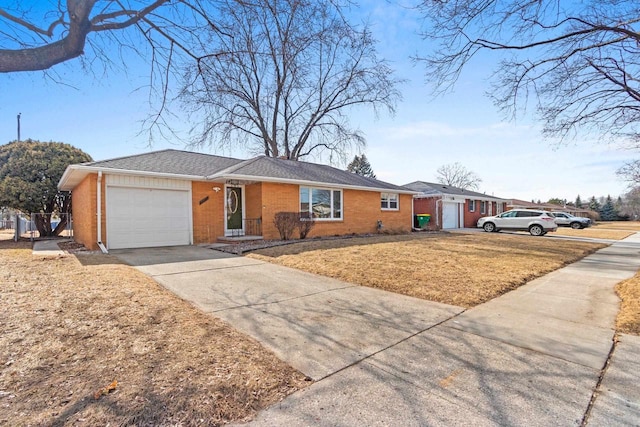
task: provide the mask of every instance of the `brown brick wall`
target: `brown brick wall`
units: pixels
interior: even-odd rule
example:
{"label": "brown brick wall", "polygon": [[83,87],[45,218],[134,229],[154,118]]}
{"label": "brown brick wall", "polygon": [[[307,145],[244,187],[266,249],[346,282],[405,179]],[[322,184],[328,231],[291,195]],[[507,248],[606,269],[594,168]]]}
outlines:
{"label": "brown brick wall", "polygon": [[[72,194],[72,205],[73,223],[74,241],[81,243],[89,250],[99,250],[97,243],[99,239],[97,235],[97,173],[86,175],[84,180],[73,189]],[[102,242],[106,244],[106,216],[105,193],[105,177],[103,174],[101,195],[102,203]]]}
{"label": "brown brick wall", "polygon": [[[386,231],[409,231],[411,226],[411,195],[400,195],[400,209],[396,211],[382,211],[380,205],[380,193],[373,191],[343,190],[343,210],[344,216],[343,220],[317,221],[308,237],[320,236],[370,233],[376,232],[377,221],[381,220]],[[282,211],[299,212],[299,185],[290,184],[262,183],[262,202],[263,236],[267,239],[276,239],[280,237],[273,223],[273,219],[276,213]],[[247,196],[247,205],[252,203]]]}
{"label": "brown brick wall", "polygon": [[[481,213],[481,201],[476,199],[475,212],[469,212],[469,200],[466,200],[464,210],[464,226],[472,228],[476,226],[478,218],[491,215],[489,213],[490,211],[492,216],[498,213],[497,206],[498,208],[498,202],[487,202],[487,208],[485,213]],[[502,212],[507,211],[506,202],[502,202]],[[491,210],[489,210],[489,204],[491,204]]]}
{"label": "brown brick wall", "polygon": [[[412,195],[400,195],[400,209],[396,211],[383,211],[380,206],[380,192],[343,190],[343,205],[344,219],[334,221],[318,221],[308,237],[319,236],[370,233],[376,232],[377,221],[381,220],[385,231],[409,231],[412,223],[411,212]],[[245,217],[250,219],[261,218],[264,239],[278,239],[279,235],[273,223],[274,214],[282,211],[299,212],[299,186],[291,184],[268,183],[264,182],[245,186]],[[224,184],[208,182],[192,182],[192,215],[194,244],[213,243],[224,234]],[[96,192],[97,174],[91,174],[72,191],[75,239],[91,250],[97,250],[97,239]],[[105,189],[105,177],[103,174],[102,205],[102,215],[103,243],[107,244]],[[220,187],[221,191],[215,192],[212,187]],[[208,200],[200,204],[207,196]]]}
{"label": "brown brick wall", "polygon": [[[464,227],[472,228],[476,226],[477,221],[480,217],[487,216],[488,213],[481,214],[481,201],[477,200],[475,202],[475,208],[474,212],[470,212],[469,207],[470,203],[470,199],[466,199],[464,207]],[[488,205],[487,207],[487,213],[488,211]]]}
{"label": "brown brick wall", "polygon": [[79,184],[72,190],[72,204],[73,226],[74,238],[76,242],[84,244],[87,249],[94,250],[98,250],[97,241],[97,232],[96,197],[97,189],[96,185],[97,179],[97,174],[90,174]]}
{"label": "brown brick wall", "polygon": [[245,185],[245,200],[246,204],[245,217],[248,219],[257,219],[262,218],[262,183],[255,183],[257,184]]}
{"label": "brown brick wall", "polygon": [[[194,244],[211,243],[215,242],[218,237],[224,236],[224,184],[220,183],[204,182],[192,182],[192,208],[193,236]],[[219,187],[221,191],[215,192],[212,187]],[[200,204],[207,196],[208,200]]]}
{"label": "brown brick wall", "polygon": [[428,229],[433,230],[438,230],[442,229],[442,224],[438,223],[442,217],[442,208],[441,203],[437,203],[436,204],[437,200],[441,200],[441,197],[437,196],[436,197],[422,198],[417,198],[413,200],[414,206],[414,214],[431,214],[431,219],[428,226]]}

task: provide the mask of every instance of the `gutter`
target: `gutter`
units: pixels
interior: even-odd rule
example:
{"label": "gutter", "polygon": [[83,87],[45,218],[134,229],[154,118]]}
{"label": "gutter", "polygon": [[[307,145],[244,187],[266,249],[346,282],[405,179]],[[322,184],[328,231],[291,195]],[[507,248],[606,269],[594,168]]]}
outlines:
{"label": "gutter", "polygon": [[403,194],[418,195],[420,192],[398,188],[369,187],[357,185],[344,184],[296,179],[269,177],[254,175],[231,174],[229,175],[216,174],[205,177],[210,181],[218,180],[227,180],[250,181],[277,183],[312,186],[321,188],[344,189],[380,192]]}

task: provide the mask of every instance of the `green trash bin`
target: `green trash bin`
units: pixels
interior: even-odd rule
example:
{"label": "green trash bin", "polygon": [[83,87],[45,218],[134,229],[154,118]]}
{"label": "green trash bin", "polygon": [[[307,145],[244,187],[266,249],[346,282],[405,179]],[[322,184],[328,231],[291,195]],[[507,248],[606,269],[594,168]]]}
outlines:
{"label": "green trash bin", "polygon": [[431,216],[430,214],[419,214],[415,215],[415,224],[414,224],[416,228],[425,228],[428,224],[430,220]]}

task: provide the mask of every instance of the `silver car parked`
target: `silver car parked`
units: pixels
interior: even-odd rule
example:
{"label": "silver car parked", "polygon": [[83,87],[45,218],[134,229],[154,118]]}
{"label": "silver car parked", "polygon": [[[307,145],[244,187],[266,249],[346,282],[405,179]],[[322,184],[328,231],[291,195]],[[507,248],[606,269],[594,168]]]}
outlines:
{"label": "silver car parked", "polygon": [[565,212],[550,212],[555,217],[555,221],[558,226],[565,226],[570,227],[573,229],[580,229],[585,228],[591,226],[591,221],[589,218],[579,217],[573,215]]}
{"label": "silver car parked", "polygon": [[498,215],[480,218],[477,222],[477,227],[482,228],[487,232],[496,232],[502,230],[527,231],[533,236],[540,236],[544,235],[548,232],[557,230],[558,226],[555,221],[555,217],[548,212],[543,210],[521,209],[514,209]]}

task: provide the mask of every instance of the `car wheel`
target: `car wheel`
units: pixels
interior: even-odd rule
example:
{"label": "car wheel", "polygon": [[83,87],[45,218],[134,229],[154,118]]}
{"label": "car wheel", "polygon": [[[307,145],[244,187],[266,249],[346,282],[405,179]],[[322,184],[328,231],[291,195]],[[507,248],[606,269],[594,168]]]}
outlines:
{"label": "car wheel", "polygon": [[493,223],[489,222],[488,222],[483,225],[484,232],[492,232],[496,231],[495,225]]}
{"label": "car wheel", "polygon": [[570,225],[572,229],[581,229],[582,227],[582,225],[578,222],[572,222],[574,223],[570,223],[572,224]]}
{"label": "car wheel", "polygon": [[534,224],[529,229],[530,234],[533,236],[541,236],[544,234],[544,230],[542,226]]}

